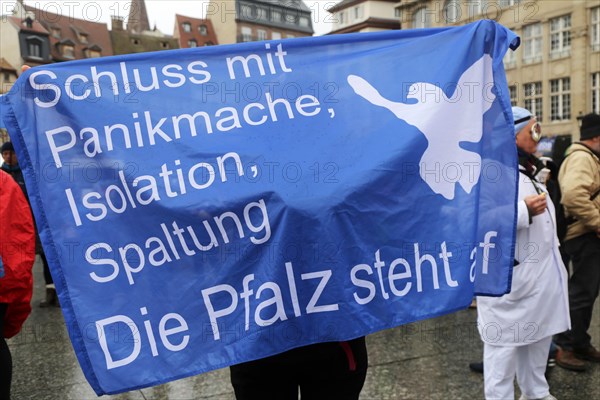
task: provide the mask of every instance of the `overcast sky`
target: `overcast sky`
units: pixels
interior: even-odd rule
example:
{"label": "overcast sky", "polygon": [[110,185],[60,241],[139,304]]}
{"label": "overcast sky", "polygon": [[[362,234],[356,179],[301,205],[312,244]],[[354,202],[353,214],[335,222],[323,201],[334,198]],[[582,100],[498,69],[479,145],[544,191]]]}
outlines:
{"label": "overcast sky", "polygon": [[[25,0],[25,4],[54,13],[100,22],[108,23],[110,29],[110,20],[112,14],[127,18],[131,0],[95,0],[91,1],[71,0],[58,1],[54,0]],[[156,24],[158,29],[167,34],[172,34],[174,26],[174,14],[179,14],[199,18],[203,17],[208,1],[196,0],[145,0],[151,28]],[[326,10],[340,0],[322,0],[320,1],[304,1],[313,12],[313,24],[316,34],[322,35],[332,30],[331,15]],[[14,6],[14,0],[2,0],[0,14],[8,14]]]}

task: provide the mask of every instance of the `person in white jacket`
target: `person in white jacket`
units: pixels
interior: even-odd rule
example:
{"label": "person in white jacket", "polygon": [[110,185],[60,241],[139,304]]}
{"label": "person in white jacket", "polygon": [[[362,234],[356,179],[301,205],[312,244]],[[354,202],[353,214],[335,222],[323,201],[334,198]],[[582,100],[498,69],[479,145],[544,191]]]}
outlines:
{"label": "person in white jacket", "polygon": [[555,399],[551,394],[544,374],[551,342],[553,335],[566,330],[570,326],[567,287],[568,277],[559,251],[554,206],[543,183],[535,179],[541,169],[534,156],[541,133],[541,128],[534,115],[524,108],[513,107],[516,141],[519,157],[518,208],[516,240],[511,292],[501,297],[477,297],[478,326],[484,346],[484,386],[486,399],[514,399],[514,376],[522,393],[521,400],[543,399],[548,400]]}

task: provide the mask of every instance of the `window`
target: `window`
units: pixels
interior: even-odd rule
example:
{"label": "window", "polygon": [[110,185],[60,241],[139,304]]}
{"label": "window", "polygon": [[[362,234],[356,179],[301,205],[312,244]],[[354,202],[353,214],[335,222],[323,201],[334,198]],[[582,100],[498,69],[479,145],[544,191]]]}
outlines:
{"label": "window", "polygon": [[257,19],[267,20],[267,10],[266,8],[258,7],[257,10]]}
{"label": "window", "polygon": [[52,27],[54,28],[51,28],[51,33],[54,38],[60,38],[61,36],[61,29],[56,27]]}
{"label": "window", "polygon": [[96,58],[101,57],[101,53],[99,50],[95,49],[86,49],[85,52],[87,58]]}
{"label": "window", "polygon": [[597,113],[595,114],[600,114],[600,72],[597,72],[592,74],[592,100],[592,112]]}
{"label": "window", "polygon": [[161,42],[160,44],[162,49],[169,49],[170,47],[170,46],[169,42]]}
{"label": "window", "polygon": [[206,41],[208,42],[205,42],[204,46],[213,46],[214,44],[214,43],[210,41]]}
{"label": "window", "polygon": [[542,82],[533,82],[531,83],[527,83],[523,85],[524,97],[524,107],[531,111],[536,116],[538,121],[542,123],[543,117],[543,107],[542,86]]}
{"label": "window", "polygon": [[362,18],[362,8],[361,6],[358,6],[354,7],[354,19],[357,20],[361,18]]}
{"label": "window", "polygon": [[140,40],[136,38],[132,38],[131,41],[132,44],[134,45],[138,45],[140,44]]}
{"label": "window", "polygon": [[66,44],[62,46],[61,52],[64,58],[75,58],[74,50],[74,46]]}
{"label": "window", "polygon": [[455,23],[459,21],[461,17],[461,6],[459,0],[447,0],[444,6],[443,14],[444,22],[449,23]]}
{"label": "window", "polygon": [[194,48],[198,46],[197,41],[194,39],[190,39],[187,44],[188,46],[188,48]]}
{"label": "window", "polygon": [[343,25],[345,22],[345,12],[343,11],[342,10],[339,14],[339,19],[338,17],[339,23]]}
{"label": "window", "polygon": [[471,1],[466,3],[466,4],[468,11],[468,15],[471,16],[476,16],[485,13],[487,13],[488,9],[488,5],[489,1],[487,0],[479,0],[475,1]]}
{"label": "window", "polygon": [[523,30],[523,64],[529,64],[543,61],[542,60],[542,23],[536,23],[531,25],[525,26]]}
{"label": "window", "polygon": [[29,29],[31,29],[33,28],[33,24],[34,20],[29,16],[27,16],[27,18],[22,21],[22,25],[25,27]]}
{"label": "window", "polygon": [[27,41],[28,56],[34,58],[42,58],[41,43],[39,40],[31,40]]}
{"label": "window", "polygon": [[278,40],[282,38],[282,36],[280,32],[273,32],[272,31],[271,36],[273,40]]}
{"label": "window", "polygon": [[295,35],[292,34],[288,34],[287,33],[286,38],[291,38],[289,39],[294,38],[295,38]]}
{"label": "window", "polygon": [[241,36],[242,42],[248,42],[252,41],[252,29],[249,27],[242,27],[241,30]]}
{"label": "window", "polygon": [[512,6],[513,5],[519,4],[521,0],[499,0],[498,3],[499,6],[503,8]]}
{"label": "window", "polygon": [[402,16],[402,12],[400,8],[395,8],[395,17],[397,18],[401,18]]}
{"label": "window", "polygon": [[561,79],[550,80],[551,104],[551,121],[569,120],[571,116],[570,82],[570,78],[561,78]]}
{"label": "window", "polygon": [[422,28],[427,28],[431,27],[431,14],[427,12],[426,8],[422,7],[415,11],[413,15],[412,27],[413,29]]}
{"label": "window", "polygon": [[241,17],[248,19],[252,17],[253,15],[253,7],[249,5],[242,5],[241,8]]}
{"label": "window", "polygon": [[506,52],[503,62],[504,60],[504,65],[506,69],[508,69],[516,67],[516,58],[515,51],[514,51],[510,49]]}
{"label": "window", "polygon": [[87,44],[88,42],[88,38],[86,34],[82,34],[80,33],[78,37],[80,43]]}
{"label": "window", "polygon": [[182,25],[183,31],[187,33],[191,32],[191,24],[187,22],[184,22]]}
{"label": "window", "polygon": [[551,43],[550,50],[550,58],[556,58],[569,56],[571,44],[571,15],[566,15],[561,17],[550,19],[550,39]]}
{"label": "window", "polygon": [[298,17],[294,12],[288,11],[285,15],[285,22],[287,23],[296,24],[297,20],[297,16]]}
{"label": "window", "polygon": [[513,85],[509,86],[509,95],[511,103],[511,106],[515,106],[518,104],[517,85]]}
{"label": "window", "polygon": [[274,22],[281,22],[282,18],[282,14],[281,12],[277,10],[273,10],[272,12],[271,10],[271,20]]}
{"label": "window", "polygon": [[208,34],[208,30],[206,25],[203,24],[199,26],[199,33],[204,36],[206,36]]}
{"label": "window", "polygon": [[591,10],[591,25],[590,34],[591,46],[594,51],[600,51],[600,7],[596,7]]}
{"label": "window", "polygon": [[258,31],[257,29],[257,38],[260,42],[261,41],[267,40],[267,32],[264,30],[259,29]]}
{"label": "window", "polygon": [[310,21],[308,17],[300,17],[299,22],[300,26],[307,27],[310,25]]}

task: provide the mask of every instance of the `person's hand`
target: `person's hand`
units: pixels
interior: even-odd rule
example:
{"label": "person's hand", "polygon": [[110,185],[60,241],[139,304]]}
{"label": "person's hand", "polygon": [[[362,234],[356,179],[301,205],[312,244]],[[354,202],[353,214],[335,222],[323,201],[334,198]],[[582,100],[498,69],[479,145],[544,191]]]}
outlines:
{"label": "person's hand", "polygon": [[538,195],[532,195],[524,197],[524,201],[531,217],[539,215],[543,213],[547,206],[546,194],[544,193]]}

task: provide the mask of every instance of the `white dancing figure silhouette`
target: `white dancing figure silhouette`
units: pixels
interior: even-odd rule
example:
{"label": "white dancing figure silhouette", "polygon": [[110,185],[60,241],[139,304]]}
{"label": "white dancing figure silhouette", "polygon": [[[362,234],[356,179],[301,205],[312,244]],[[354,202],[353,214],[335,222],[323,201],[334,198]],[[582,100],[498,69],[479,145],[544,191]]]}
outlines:
{"label": "white dancing figure silhouette", "polygon": [[398,118],[415,127],[422,132],[428,141],[428,145],[420,161],[420,175],[433,191],[449,200],[454,199],[457,181],[468,194],[478,182],[481,170],[481,158],[479,154],[459,147],[461,142],[479,142],[483,134],[483,114],[490,109],[495,98],[491,90],[493,86],[492,58],[486,54],[467,69],[460,78],[453,95],[448,98],[440,87],[429,83],[419,82],[410,86],[407,98],[418,100],[413,104],[397,102],[384,98],[367,80],[355,75],[349,75],[347,80],[356,93],[374,105],[388,109]]}

